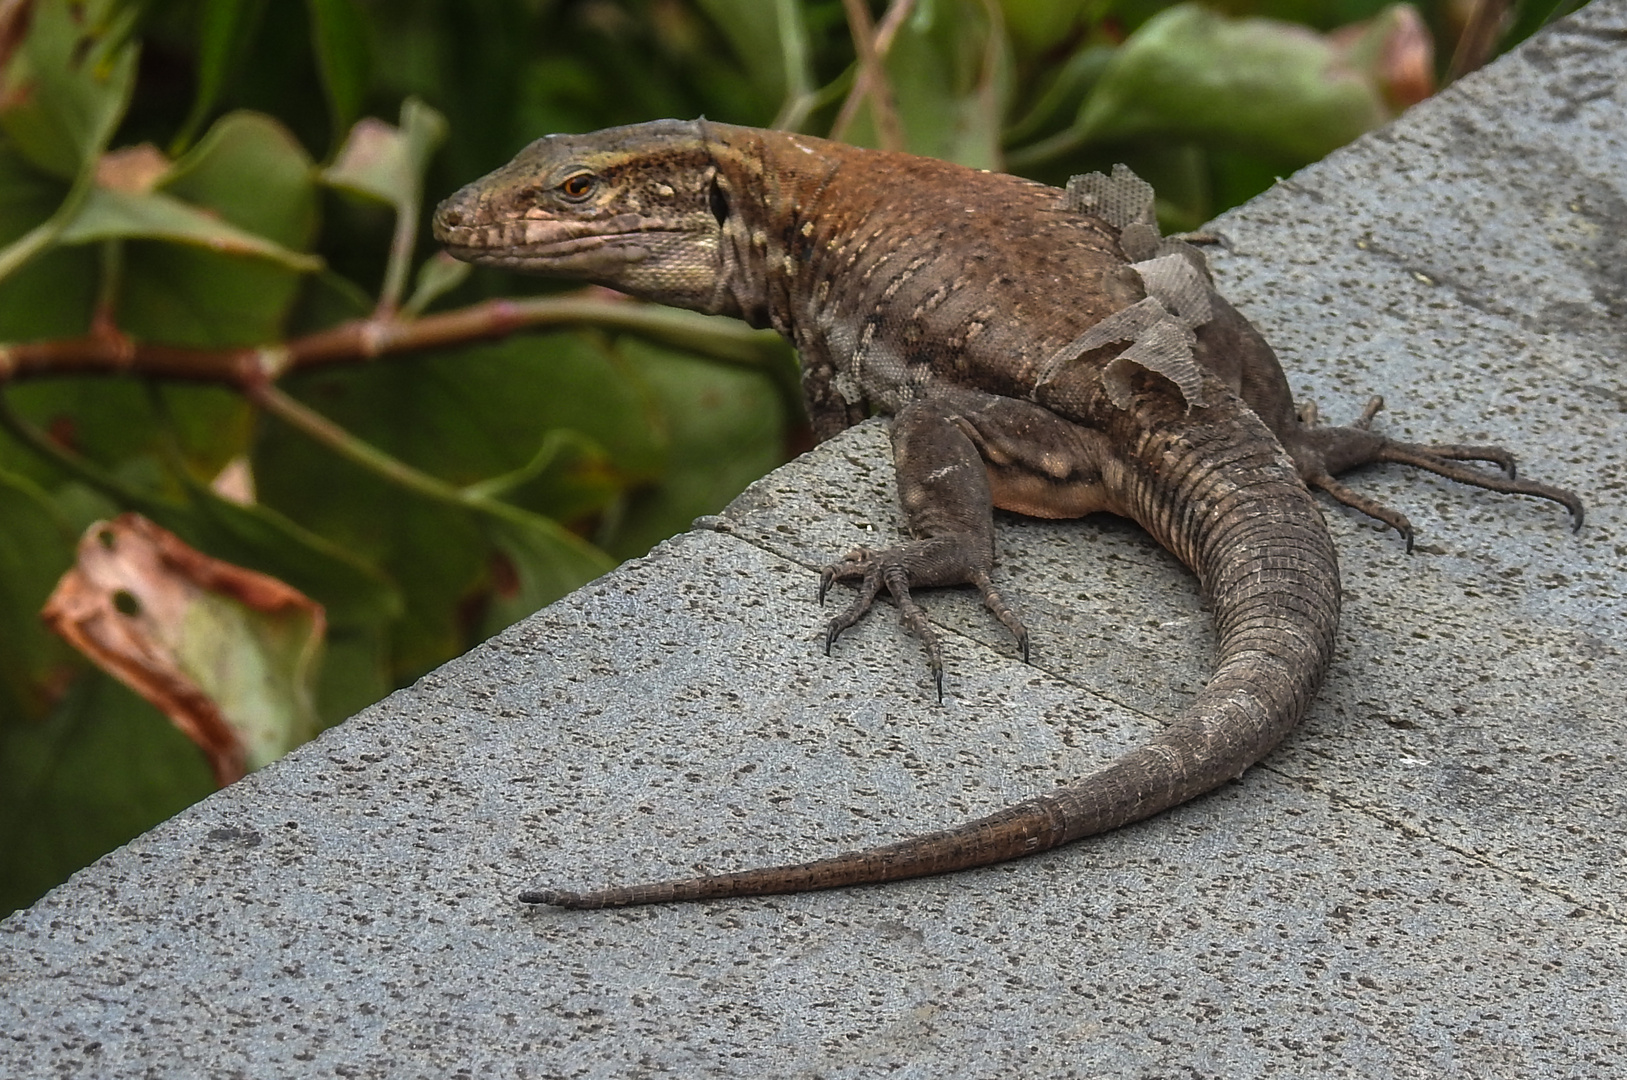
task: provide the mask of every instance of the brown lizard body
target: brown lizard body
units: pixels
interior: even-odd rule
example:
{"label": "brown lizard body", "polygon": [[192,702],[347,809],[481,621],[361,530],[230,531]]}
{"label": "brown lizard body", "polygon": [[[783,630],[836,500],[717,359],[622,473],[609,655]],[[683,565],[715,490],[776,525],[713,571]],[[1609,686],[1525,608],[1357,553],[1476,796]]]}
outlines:
{"label": "brown lizard body", "polygon": [[[638,296],[776,328],[799,348],[814,433],[824,439],[876,411],[890,414],[899,491],[912,539],[884,551],[857,550],[823,572],[820,594],[835,580],[858,580],[859,598],[829,624],[827,642],[856,622],[884,586],[924,645],[941,689],[939,646],[910,588],[971,583],[1027,652],[1027,632],[991,585],[993,506],[1051,519],[1107,511],[1134,519],[1196,573],[1217,619],[1216,671],[1195,700],[1155,739],[1076,782],[959,827],[808,863],[586,893],[526,891],[522,901],[588,908],[800,891],[942,873],[1023,856],[1148,817],[1235,778],[1275,746],[1304,714],[1330,662],[1340,603],[1335,549],[1307,483],[1396,528],[1412,543],[1406,518],[1342,486],[1334,476],[1369,461],[1401,461],[1480,487],[1556,500],[1581,523],[1581,501],[1566,491],[1514,479],[1512,455],[1496,447],[1398,444],[1368,430],[1377,398],[1354,427],[1322,428],[1296,410],[1279,363],[1258,332],[1211,289],[1200,256],[1151,227],[1151,191],[1127,172],[1078,179],[1064,192],[1019,178],[797,135],[702,122],[661,121],[581,136],[552,136],[528,146],[513,162],[451,196],[435,213],[435,235],[460,259],[603,284]],[[1467,459],[1497,463],[1501,475],[1461,464]]]}

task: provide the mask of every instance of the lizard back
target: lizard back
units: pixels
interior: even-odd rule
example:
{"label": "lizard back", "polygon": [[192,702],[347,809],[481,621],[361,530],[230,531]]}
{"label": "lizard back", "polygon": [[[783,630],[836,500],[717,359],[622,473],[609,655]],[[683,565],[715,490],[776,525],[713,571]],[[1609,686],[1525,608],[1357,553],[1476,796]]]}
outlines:
{"label": "lizard back", "polygon": [[825,439],[873,411],[890,414],[899,492],[912,538],[881,551],[859,549],[823,572],[820,595],[836,579],[859,583],[857,599],[828,626],[827,647],[886,587],[942,683],[936,632],[909,592],[916,587],[970,583],[1027,652],[1027,631],[993,585],[993,506],[1051,518],[1106,511],[1133,518],[1196,573],[1215,613],[1218,657],[1210,682],[1160,735],[1096,772],[978,820],[870,849],[794,864],[589,892],[530,890],[521,900],[577,908],[800,891],[941,873],[1022,856],[1147,817],[1235,778],[1278,743],[1304,715],[1330,662],[1339,615],[1339,573],[1333,544],[1307,483],[1410,534],[1405,518],[1347,490],[1332,475],[1366,461],[1401,460],[1475,485],[1561,501],[1580,523],[1581,502],[1568,492],[1465,467],[1462,460],[1513,461],[1501,448],[1398,444],[1366,429],[1376,404],[1351,428],[1318,428],[1301,420],[1276,357],[1256,330],[1211,289],[1201,258],[1158,237],[1150,216],[1151,191],[1127,173],[1085,178],[1065,192],[1009,176],[795,135],[704,122],[661,121],[580,136],[552,136],[528,146],[513,162],[452,196],[436,211],[436,234],[459,258],[605,284],[639,296],[774,327],[798,346],[814,433]]}

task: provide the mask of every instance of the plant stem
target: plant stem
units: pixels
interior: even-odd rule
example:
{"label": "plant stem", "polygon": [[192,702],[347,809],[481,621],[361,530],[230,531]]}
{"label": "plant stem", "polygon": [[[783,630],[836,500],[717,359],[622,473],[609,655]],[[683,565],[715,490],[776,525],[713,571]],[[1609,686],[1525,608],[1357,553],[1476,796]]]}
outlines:
{"label": "plant stem", "polygon": [[413,467],[351,434],[336,423],[290,396],[268,381],[246,387],[243,392],[251,401],[337,454],[405,489],[433,500],[467,506],[469,502],[458,487]]}

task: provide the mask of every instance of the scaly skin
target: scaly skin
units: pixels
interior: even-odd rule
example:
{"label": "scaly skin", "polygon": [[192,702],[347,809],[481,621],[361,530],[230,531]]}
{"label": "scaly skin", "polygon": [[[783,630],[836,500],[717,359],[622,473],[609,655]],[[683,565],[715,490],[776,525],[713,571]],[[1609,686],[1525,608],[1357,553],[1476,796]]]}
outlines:
{"label": "scaly skin", "polygon": [[[1013,177],[796,135],[701,122],[661,121],[580,136],[553,136],[529,145],[513,162],[451,196],[435,212],[435,234],[453,255],[470,261],[603,284],[641,297],[776,328],[799,348],[814,432],[825,439],[874,411],[891,414],[900,496],[913,539],[883,551],[858,550],[825,571],[820,592],[834,580],[859,580],[859,598],[829,625],[829,641],[857,620],[886,586],[942,682],[936,637],[909,592],[919,586],[971,583],[1027,650],[1026,631],[989,582],[993,559],[991,506],[1048,518],[1108,511],[1134,519],[1197,574],[1216,615],[1217,666],[1206,688],[1156,739],[1070,785],[958,827],[813,862],[585,893],[541,890],[521,894],[524,902],[586,908],[802,891],[942,873],[1020,857],[1143,819],[1242,775],[1303,717],[1330,661],[1339,614],[1336,553],[1307,482],[1411,535],[1407,519],[1341,486],[1333,476],[1368,461],[1403,461],[1482,487],[1554,499],[1582,516],[1573,494],[1512,479],[1512,457],[1496,447],[1400,445],[1367,430],[1376,402],[1354,428],[1320,428],[1296,410],[1277,359],[1256,331],[1218,296],[1196,332],[1189,394],[1155,372],[1133,367],[1116,404],[1103,375],[1124,344],[1068,353],[1084,332],[1149,295],[1112,223],[1064,205],[1060,191]],[[1507,477],[1458,464],[1465,459],[1497,462]]]}

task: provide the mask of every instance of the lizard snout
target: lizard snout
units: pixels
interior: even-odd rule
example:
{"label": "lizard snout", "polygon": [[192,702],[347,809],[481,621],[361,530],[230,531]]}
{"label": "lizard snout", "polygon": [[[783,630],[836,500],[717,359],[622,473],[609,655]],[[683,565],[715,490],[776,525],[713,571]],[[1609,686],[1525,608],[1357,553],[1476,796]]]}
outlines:
{"label": "lizard snout", "polygon": [[432,232],[437,242],[446,243],[452,240],[455,230],[465,227],[469,222],[478,199],[478,192],[473,190],[476,185],[467,185],[446,198],[436,208],[432,217]]}

